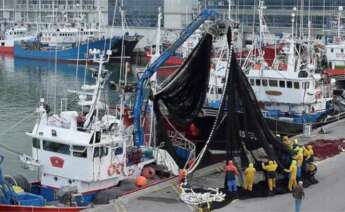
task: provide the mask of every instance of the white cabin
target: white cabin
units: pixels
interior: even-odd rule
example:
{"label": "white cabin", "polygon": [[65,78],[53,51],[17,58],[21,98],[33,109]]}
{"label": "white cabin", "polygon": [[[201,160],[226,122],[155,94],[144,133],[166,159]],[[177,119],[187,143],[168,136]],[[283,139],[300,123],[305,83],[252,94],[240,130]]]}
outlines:
{"label": "white cabin", "polygon": [[40,42],[47,45],[51,46],[55,46],[65,44],[74,44],[80,42],[84,42],[88,40],[92,40],[97,39],[103,34],[96,29],[88,28],[87,29],[83,28],[65,27],[61,28],[58,28],[54,30],[51,30],[43,31],[40,36]]}

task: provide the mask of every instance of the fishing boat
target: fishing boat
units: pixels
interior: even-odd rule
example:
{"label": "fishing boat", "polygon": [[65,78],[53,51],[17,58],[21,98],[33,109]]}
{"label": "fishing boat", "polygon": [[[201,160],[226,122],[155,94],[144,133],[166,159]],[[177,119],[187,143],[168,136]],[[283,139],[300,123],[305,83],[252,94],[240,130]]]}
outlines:
{"label": "fishing boat", "polygon": [[328,64],[326,65],[327,67],[325,71],[326,74],[341,81],[343,81],[345,74],[345,55],[344,51],[345,47],[345,42],[344,38],[341,34],[342,28],[342,23],[341,23],[343,8],[341,5],[338,9],[338,13],[337,22],[338,23],[337,32],[336,36],[333,36],[329,41],[328,38],[325,39],[326,43],[325,47],[326,51],[326,56]]}
{"label": "fishing boat", "polygon": [[[0,211],[57,211],[79,211],[89,205],[99,195],[103,192],[115,194],[113,190],[121,181],[133,179],[141,175],[143,170],[150,168],[153,164],[163,166],[173,174],[178,175],[178,166],[165,150],[146,145],[134,145],[131,126],[126,122],[126,118],[129,114],[124,112],[123,106],[111,113],[108,106],[103,100],[104,94],[103,90],[109,76],[108,71],[104,69],[103,64],[109,61],[110,50],[105,54],[98,50],[91,51],[95,63],[99,63],[99,68],[95,76],[95,84],[83,85],[80,91],[71,90],[70,92],[78,95],[80,111],[69,111],[67,102],[62,98],[59,112],[55,104],[53,111],[42,97],[36,110],[37,116],[37,121],[32,131],[26,133],[32,140],[32,156],[24,155],[20,156],[21,161],[28,167],[39,170],[39,182],[29,183],[24,176],[9,177],[1,181],[1,191],[5,194],[0,200]],[[15,191],[12,186],[19,187],[24,190]]]}
{"label": "fishing boat", "polygon": [[[45,32],[37,36],[35,40],[30,41],[26,41],[16,42],[14,48],[14,56],[17,58],[25,58],[32,59],[53,61],[68,62],[74,63],[78,61],[82,63],[93,59],[89,56],[89,50],[94,49],[99,49],[103,51],[109,50],[115,45],[121,43],[121,38],[116,36],[109,38],[105,38],[104,36],[98,37],[100,36],[94,37],[98,34],[91,30],[77,30],[73,28],[65,28],[63,29],[57,29],[49,32]],[[85,32],[89,33],[87,35],[79,36]]]}
{"label": "fishing boat", "polygon": [[15,26],[5,31],[4,35],[2,36],[0,36],[0,53],[5,54],[13,54],[14,48],[14,43],[18,41],[27,40],[33,39],[35,37],[31,35],[29,35],[28,29],[25,27],[19,27]]}

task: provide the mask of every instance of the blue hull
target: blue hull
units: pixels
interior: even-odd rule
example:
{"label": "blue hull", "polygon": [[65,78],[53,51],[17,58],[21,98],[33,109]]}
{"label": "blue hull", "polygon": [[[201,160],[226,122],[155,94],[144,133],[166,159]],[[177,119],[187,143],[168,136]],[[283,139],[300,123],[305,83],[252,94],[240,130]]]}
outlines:
{"label": "blue hull", "polygon": [[[265,118],[275,119],[284,118],[289,118],[293,121],[290,122],[296,124],[313,123],[311,124],[318,122],[328,114],[332,110],[330,109],[326,110],[307,114],[291,114],[290,116],[286,116],[286,114],[278,110],[270,110],[266,111],[263,113]],[[207,106],[214,109],[218,109],[220,107],[220,103],[219,99],[214,101],[210,101]]]}
{"label": "blue hull", "polygon": [[[17,58],[26,58],[30,59],[58,61],[71,62],[77,62],[77,60],[82,61],[80,62],[87,61],[93,58],[89,55],[89,49],[98,49],[102,51],[110,49],[108,45],[113,46],[121,42],[121,37],[114,37],[111,39],[102,39],[94,41],[89,41],[89,43],[83,43],[78,47],[76,44],[74,47],[70,47],[65,49],[55,49],[54,47],[48,48],[41,48],[25,47],[20,43],[16,43],[14,47],[14,56]],[[40,45],[37,42],[36,45]],[[34,45],[34,43],[30,43]]]}

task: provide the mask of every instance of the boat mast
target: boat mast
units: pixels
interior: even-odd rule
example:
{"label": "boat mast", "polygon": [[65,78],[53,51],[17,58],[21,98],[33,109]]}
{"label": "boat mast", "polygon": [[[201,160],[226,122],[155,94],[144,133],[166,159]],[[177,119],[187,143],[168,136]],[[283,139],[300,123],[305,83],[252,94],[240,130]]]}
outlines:
{"label": "boat mast", "polygon": [[232,1],[230,0],[228,0],[228,20],[231,20],[231,5]]}
{"label": "boat mast", "polygon": [[295,49],[294,38],[294,31],[295,15],[296,15],[295,12],[292,12],[291,15],[291,22],[292,22],[291,26],[292,26],[291,30],[292,32],[289,51],[288,64],[288,69],[286,70],[290,71],[294,71],[295,63],[294,53]]}
{"label": "boat mast", "polygon": [[308,61],[307,62],[308,68],[309,70],[309,66],[311,62],[311,16],[310,18],[311,14],[310,15],[311,11],[311,7],[310,9],[311,6],[310,2],[312,1],[308,0],[308,36],[307,40],[308,44],[308,51],[307,49],[308,54],[307,57]]}
{"label": "boat mast", "polygon": [[258,10],[259,16],[259,46],[258,51],[259,49],[259,59],[261,60],[263,57],[263,52],[262,48],[263,46],[264,30],[264,25],[263,14],[263,10],[266,9],[266,6],[264,6],[264,1],[260,0],[262,1],[259,1],[259,6]]}
{"label": "boat mast", "polygon": [[339,6],[338,9],[338,26],[337,37],[339,40],[340,42],[341,38],[341,19],[343,10],[343,6]]}
{"label": "boat mast", "polygon": [[[151,56],[150,64],[154,63],[152,62],[159,58],[160,54],[161,33],[161,24],[162,16],[161,9],[160,7],[158,8],[157,27],[156,44],[155,54]],[[150,141],[149,147],[152,143],[153,146],[155,146],[156,142],[154,134],[154,106],[153,101],[149,101],[151,110],[150,117],[150,134],[149,143]],[[154,97],[157,89],[157,73],[155,72],[150,79],[151,85],[151,89]]]}

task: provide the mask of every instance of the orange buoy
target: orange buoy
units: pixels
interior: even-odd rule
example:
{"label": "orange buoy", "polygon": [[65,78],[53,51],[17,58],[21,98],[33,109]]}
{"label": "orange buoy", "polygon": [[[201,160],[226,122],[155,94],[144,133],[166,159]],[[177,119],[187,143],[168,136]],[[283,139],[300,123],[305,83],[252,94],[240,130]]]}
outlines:
{"label": "orange buoy", "polygon": [[200,132],[200,131],[197,126],[193,123],[191,123],[189,127],[189,130],[192,136],[195,137],[199,136]]}
{"label": "orange buoy", "polygon": [[147,179],[143,176],[138,176],[136,179],[136,184],[138,187],[142,187],[147,185]]}
{"label": "orange buoy", "polygon": [[150,166],[147,166],[143,168],[142,172],[142,176],[143,176],[148,179],[152,179],[156,174],[155,169]]}

